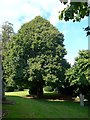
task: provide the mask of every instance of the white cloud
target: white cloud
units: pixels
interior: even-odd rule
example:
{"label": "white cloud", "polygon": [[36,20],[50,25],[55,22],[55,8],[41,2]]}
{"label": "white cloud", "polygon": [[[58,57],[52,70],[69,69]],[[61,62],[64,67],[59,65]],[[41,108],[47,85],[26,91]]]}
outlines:
{"label": "white cloud", "polygon": [[[63,4],[61,4],[59,0],[0,0],[0,26],[1,26],[3,22],[7,21],[11,22],[14,26],[14,29],[16,33],[20,27],[23,23],[27,22],[34,18],[35,16],[40,15],[48,19],[54,26],[58,26],[58,23],[64,22],[65,23],[64,21],[59,21],[58,17],[59,15],[59,13],[58,12],[64,8]],[[63,31],[65,35],[65,33],[67,34],[66,26],[64,26]],[[70,61],[73,65],[73,59],[71,59],[71,58],[67,56],[67,59],[70,59],[69,63]]]}
{"label": "white cloud", "polygon": [[30,16],[30,17],[38,15],[42,14],[41,13],[40,8],[35,7],[31,4],[27,3],[25,3],[22,7],[23,16],[24,15],[28,17]]}
{"label": "white cloud", "polygon": [[71,65],[71,66],[74,65],[75,59],[76,58],[69,56],[71,55],[66,55],[65,58]]}
{"label": "white cloud", "polygon": [[17,28],[15,27],[16,32],[18,28],[18,27],[20,23],[19,23],[18,19],[21,15],[21,13],[20,4],[22,7],[22,1],[24,2],[24,0],[5,0],[0,0],[0,26],[3,22],[8,21],[14,24],[14,26],[17,26]]}
{"label": "white cloud", "polygon": [[51,24],[55,25],[58,24],[59,20],[59,12],[58,14],[59,10],[58,8],[57,8],[53,10],[51,16],[49,18],[49,22],[50,20]]}
{"label": "white cloud", "polygon": [[[60,11],[63,7],[63,6],[60,2],[59,0],[44,0],[46,1],[40,0],[32,0],[34,1],[30,0],[0,0],[0,25],[4,22],[8,20],[10,22],[14,24],[14,28],[16,32],[19,28],[20,28],[21,24],[26,22],[29,21],[35,17],[35,16],[40,15],[44,17],[49,17],[46,19],[50,20],[51,23],[55,25],[59,22],[58,17],[59,13],[58,15],[58,11]],[[23,19],[21,19],[22,17],[23,15]]]}
{"label": "white cloud", "polygon": [[[55,7],[52,11],[52,13],[49,19],[50,21],[53,25],[58,25],[56,24],[60,23],[59,16],[60,13],[58,12],[63,10],[65,6],[59,2],[57,5],[57,7]],[[64,22],[63,20],[62,22]]]}

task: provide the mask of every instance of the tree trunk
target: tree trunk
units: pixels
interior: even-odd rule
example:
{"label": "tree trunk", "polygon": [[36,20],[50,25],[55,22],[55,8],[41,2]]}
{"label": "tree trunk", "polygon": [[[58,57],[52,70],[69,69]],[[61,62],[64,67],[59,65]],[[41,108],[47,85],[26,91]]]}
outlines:
{"label": "tree trunk", "polygon": [[2,79],[2,56],[0,54],[0,87],[1,85],[0,90],[0,101],[3,100],[1,101],[6,100],[5,95],[5,87],[4,83]]}
{"label": "tree trunk", "polygon": [[2,101],[5,101],[6,100],[5,93],[5,85],[2,79]]}
{"label": "tree trunk", "polygon": [[43,96],[43,86],[42,81],[39,81],[37,87],[37,97],[40,98]]}
{"label": "tree trunk", "polygon": [[43,87],[39,87],[37,90],[37,97],[40,98],[43,96]]}

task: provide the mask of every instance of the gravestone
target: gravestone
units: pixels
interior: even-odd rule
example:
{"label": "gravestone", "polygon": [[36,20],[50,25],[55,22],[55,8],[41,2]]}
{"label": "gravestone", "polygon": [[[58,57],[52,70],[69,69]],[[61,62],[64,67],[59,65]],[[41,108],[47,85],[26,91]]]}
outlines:
{"label": "gravestone", "polygon": [[80,96],[80,106],[84,106],[84,95],[80,94],[79,98]]}

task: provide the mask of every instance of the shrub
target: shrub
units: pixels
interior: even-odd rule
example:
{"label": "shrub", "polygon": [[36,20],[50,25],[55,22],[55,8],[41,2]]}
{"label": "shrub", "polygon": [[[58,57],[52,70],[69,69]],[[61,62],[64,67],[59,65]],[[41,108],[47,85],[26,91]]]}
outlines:
{"label": "shrub", "polygon": [[24,87],[22,86],[18,86],[18,90],[20,91],[24,91]]}
{"label": "shrub", "polygon": [[7,92],[13,92],[14,91],[14,87],[10,86],[7,86],[5,90]]}
{"label": "shrub", "polygon": [[51,92],[53,91],[53,88],[50,86],[46,86],[45,88],[44,86],[44,91]]}
{"label": "shrub", "polygon": [[29,94],[32,95],[36,95],[37,93],[37,89],[33,86],[29,88]]}

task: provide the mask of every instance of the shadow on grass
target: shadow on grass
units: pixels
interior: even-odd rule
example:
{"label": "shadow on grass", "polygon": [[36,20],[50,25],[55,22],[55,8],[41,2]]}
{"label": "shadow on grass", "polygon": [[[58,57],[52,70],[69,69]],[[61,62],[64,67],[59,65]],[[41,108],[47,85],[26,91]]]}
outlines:
{"label": "shadow on grass", "polygon": [[[50,104],[54,103],[52,104],[56,103],[55,104],[57,103],[62,104],[62,103],[66,105],[70,105],[70,106],[75,104],[76,106],[76,104],[79,105],[80,105],[80,102],[78,101],[73,101],[75,100],[71,97],[67,96],[66,97],[64,96],[60,96],[56,95],[54,96],[50,95],[50,96],[46,94],[41,98],[38,98],[33,96],[33,97],[29,95],[23,96],[25,97],[17,96],[9,96],[8,94],[7,99],[7,100],[13,102],[10,104],[11,105],[13,105],[17,104],[18,101],[30,102],[31,101],[36,102],[34,101],[45,103],[49,103],[47,104],[52,103]],[[84,101],[85,106],[87,106],[88,108],[89,104],[88,101]],[[7,103],[8,106],[9,104]],[[15,104],[11,104],[13,103],[14,103]]]}
{"label": "shadow on grass", "polygon": [[[67,118],[72,117],[76,118],[75,117],[75,115],[77,116],[81,116],[83,119],[83,116],[87,116],[86,113],[87,115],[87,106],[83,107],[84,108],[80,107],[79,102],[76,102],[67,100],[51,99],[41,98],[43,99],[35,98],[24,97],[16,96],[7,96],[7,99],[16,103],[13,105],[7,104],[3,105],[3,109],[7,110],[8,112],[8,114],[3,118],[18,118],[16,117],[23,118],[21,117],[26,118],[28,116],[29,118],[33,118],[35,117],[40,118],[44,117],[42,118],[55,118],[53,117],[57,118],[57,115],[60,119],[60,117],[62,118],[66,116],[64,115],[65,113]],[[79,111],[81,111],[80,115],[79,112]],[[85,113],[82,112],[86,111]],[[71,113],[72,111],[72,115]]]}
{"label": "shadow on grass", "polygon": [[[28,98],[34,99],[40,101],[44,101],[51,102],[49,101],[58,102],[71,103],[75,103],[80,104],[80,101],[76,101],[75,98],[74,98],[70,96],[64,95],[55,94],[51,93],[53,94],[49,93],[51,94],[47,93],[43,93],[45,94],[40,98],[35,97],[37,96],[26,95],[26,98],[30,99]],[[85,106],[89,106],[89,102],[88,101],[84,101]]]}

